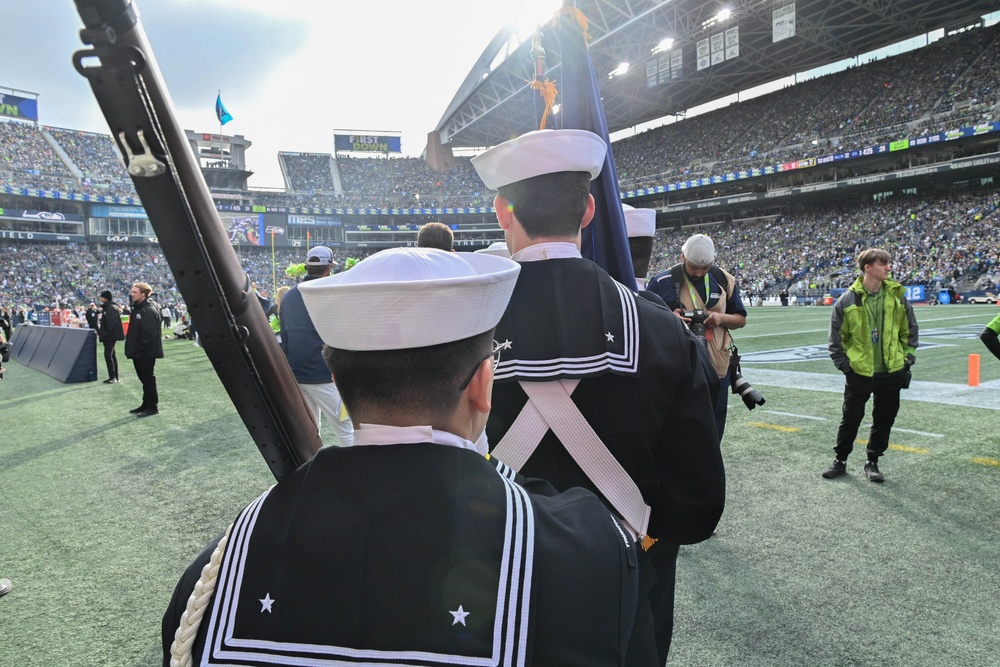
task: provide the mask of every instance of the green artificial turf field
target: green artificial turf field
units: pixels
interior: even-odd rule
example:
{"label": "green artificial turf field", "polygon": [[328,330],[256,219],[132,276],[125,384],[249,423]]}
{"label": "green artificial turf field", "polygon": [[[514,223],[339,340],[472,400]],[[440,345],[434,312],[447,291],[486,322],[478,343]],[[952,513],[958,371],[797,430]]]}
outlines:
{"label": "green artificial turf field", "polygon": [[[715,538],[680,550],[675,630],[670,665],[697,667],[716,665],[842,666],[846,665],[951,666],[1000,665],[1000,365],[976,338],[997,308],[984,306],[917,307],[922,346],[882,467],[887,483],[871,484],[860,475],[864,452],[856,451],[843,478],[824,481],[819,473],[831,460],[844,382],[825,354],[829,307],[754,308],[736,340],[744,357],[743,373],[768,401],[751,412],[732,396],[723,448],[728,470],[728,505]],[[123,363],[121,384],[65,384],[11,361],[0,391],[0,577],[13,579],[14,590],[0,599],[0,666],[151,665],[159,663],[159,620],[178,576],[204,544],[222,531],[240,509],[273,481],[203,352],[188,341],[165,341],[166,358],[157,364],[162,414],[139,420],[126,412],[139,404],[141,389],[128,362]],[[981,354],[981,387],[966,385],[969,353]]]}

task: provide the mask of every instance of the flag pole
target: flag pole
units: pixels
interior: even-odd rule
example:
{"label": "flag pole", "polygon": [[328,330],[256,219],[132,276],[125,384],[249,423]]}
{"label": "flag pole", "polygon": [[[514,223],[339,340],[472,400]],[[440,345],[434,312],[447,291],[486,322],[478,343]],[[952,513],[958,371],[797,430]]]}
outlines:
{"label": "flag pole", "polygon": [[275,233],[272,228],[271,235],[271,249],[272,271],[272,289],[271,294],[275,296],[277,291],[276,282],[275,253]]}

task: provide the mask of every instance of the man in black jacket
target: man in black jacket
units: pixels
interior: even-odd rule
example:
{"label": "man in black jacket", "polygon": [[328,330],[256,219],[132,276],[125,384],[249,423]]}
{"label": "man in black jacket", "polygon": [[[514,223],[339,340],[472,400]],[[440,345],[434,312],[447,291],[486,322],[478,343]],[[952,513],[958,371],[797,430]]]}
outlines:
{"label": "man in black jacket", "polygon": [[124,340],[125,336],[120,316],[119,305],[113,302],[113,296],[110,291],[106,290],[101,293],[100,297],[102,312],[97,329],[98,338],[104,347],[104,355],[108,372],[108,379],[103,383],[110,384],[119,382],[118,363],[115,348],[117,341]]}
{"label": "man in black jacket", "polygon": [[130,294],[132,305],[129,325],[125,340],[125,354],[127,358],[132,359],[137,375],[143,387],[142,405],[129,411],[139,417],[144,417],[158,414],[158,395],[154,370],[156,359],[163,357],[161,330],[161,317],[157,306],[148,300],[153,289],[146,283],[138,282],[133,284]]}
{"label": "man in black jacket", "polygon": [[[639,560],[657,633],[654,656],[629,656],[629,665],[665,664],[672,633],[675,564],[678,544],[694,544],[710,537],[723,511],[725,479],[709,388],[696,341],[670,311],[647,300],[636,298],[631,286],[620,285],[598,265],[580,256],[580,233],[594,219],[595,201],[588,187],[602,169],[607,148],[600,136],[581,130],[541,130],[507,141],[472,159],[487,188],[497,190],[494,207],[513,259],[522,265],[519,278],[495,336],[504,348],[496,373],[493,408],[486,428],[493,455],[512,466],[511,446],[524,442],[538,443],[531,453],[517,452],[522,474],[547,480],[559,491],[581,486],[595,492],[616,509],[615,497],[639,495],[647,508],[648,531],[632,522],[633,531],[649,538]],[[633,484],[627,484],[601,464],[588,471],[576,462],[598,460],[588,451],[579,459],[567,451],[592,432],[599,438],[597,453],[610,454]],[[562,439],[551,429],[536,429],[530,410],[563,414],[571,422]],[[551,395],[540,403],[527,395],[558,390],[570,395],[571,403]],[[528,431],[542,439],[524,437]]]}

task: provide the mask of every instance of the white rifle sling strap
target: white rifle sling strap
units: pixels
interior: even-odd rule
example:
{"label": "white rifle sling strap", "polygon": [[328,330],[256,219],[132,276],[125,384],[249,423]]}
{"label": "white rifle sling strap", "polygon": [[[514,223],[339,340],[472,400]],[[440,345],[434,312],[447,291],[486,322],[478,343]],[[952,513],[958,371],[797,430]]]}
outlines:
{"label": "white rifle sling strap", "polygon": [[650,511],[634,481],[610,452],[570,398],[579,380],[562,380],[545,382],[519,382],[529,399],[501,441],[491,454],[513,469],[520,471],[546,433],[550,428],[577,464],[599,491],[618,512],[631,530],[641,540],[646,537]]}

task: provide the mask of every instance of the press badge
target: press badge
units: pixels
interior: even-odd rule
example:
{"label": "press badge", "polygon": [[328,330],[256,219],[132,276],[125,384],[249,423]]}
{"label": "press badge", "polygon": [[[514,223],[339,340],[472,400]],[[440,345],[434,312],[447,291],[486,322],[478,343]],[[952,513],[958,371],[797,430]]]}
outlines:
{"label": "press badge", "polygon": [[871,340],[873,344],[877,344],[879,340],[879,333],[877,329],[872,329],[871,334]]}

